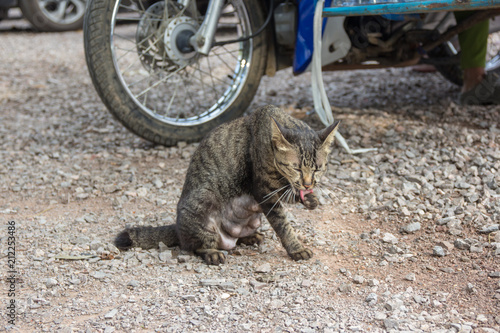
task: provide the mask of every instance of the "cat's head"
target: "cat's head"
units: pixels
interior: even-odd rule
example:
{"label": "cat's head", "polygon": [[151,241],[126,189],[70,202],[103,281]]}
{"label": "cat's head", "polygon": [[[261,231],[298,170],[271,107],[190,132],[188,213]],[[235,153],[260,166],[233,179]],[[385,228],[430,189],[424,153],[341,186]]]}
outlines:
{"label": "cat's head", "polygon": [[316,132],[307,127],[290,129],[282,127],[275,119],[271,118],[272,138],[272,143],[274,154],[276,168],[289,182],[297,192],[312,190],[326,170],[328,161],[328,157],[339,123],[339,121],[320,131]]}

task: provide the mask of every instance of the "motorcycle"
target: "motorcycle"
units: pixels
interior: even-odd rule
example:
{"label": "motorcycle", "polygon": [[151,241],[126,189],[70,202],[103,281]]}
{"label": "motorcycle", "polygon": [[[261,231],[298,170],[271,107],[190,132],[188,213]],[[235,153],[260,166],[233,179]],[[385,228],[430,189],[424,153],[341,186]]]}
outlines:
{"label": "motorcycle", "polygon": [[[263,75],[273,76],[280,69],[292,67],[295,76],[310,70],[343,70],[408,66],[420,63],[432,63],[445,78],[456,84],[462,84],[461,72],[458,62],[458,51],[450,39],[458,32],[478,21],[498,15],[498,10],[483,11],[476,14],[468,21],[444,31],[452,16],[447,15],[429,23],[429,15],[414,14],[402,15],[376,15],[319,17],[315,1],[263,0],[91,0],[87,7],[84,23],[84,45],[89,72],[98,94],[111,113],[132,132],[152,142],[169,146],[181,141],[191,142],[199,140],[207,133],[218,125],[241,116],[252,101]],[[497,49],[489,56],[488,69],[500,67],[500,54]],[[320,81],[313,83],[313,92],[322,86]],[[327,123],[332,121],[324,114],[321,119]],[[350,0],[355,4],[364,0]],[[325,8],[332,2],[327,0]]]}

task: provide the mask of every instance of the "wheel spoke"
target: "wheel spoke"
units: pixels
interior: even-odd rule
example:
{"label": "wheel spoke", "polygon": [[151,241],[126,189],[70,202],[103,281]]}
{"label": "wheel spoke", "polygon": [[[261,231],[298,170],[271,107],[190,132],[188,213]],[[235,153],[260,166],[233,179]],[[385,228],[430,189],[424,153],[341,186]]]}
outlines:
{"label": "wheel spoke", "polygon": [[134,96],[137,98],[145,94],[162,83],[163,83],[169,79],[172,76],[177,73],[181,70],[185,68],[186,67],[182,67],[169,74],[164,78],[159,80],[155,83],[144,90],[140,93]]}
{"label": "wheel spoke", "polygon": [[[115,20],[124,23],[114,27],[113,37],[114,62],[121,81],[140,108],[158,120],[170,123],[187,125],[206,122],[216,117],[228,107],[240,93],[239,85],[249,74],[248,66],[250,51],[243,51],[252,46],[252,41],[230,45],[215,46],[206,57],[194,54],[193,58],[178,51],[172,34],[178,26],[172,24],[174,18],[181,17],[180,22],[196,25],[199,21],[191,19],[189,11],[167,1],[163,2],[156,2],[146,9],[143,1],[133,1],[127,5],[120,5],[121,11]],[[245,5],[238,1],[237,5],[227,4],[223,11],[222,24],[236,24],[237,29],[229,34],[223,30],[217,33],[218,38],[235,38],[249,34],[248,14],[244,11]],[[170,19],[165,22],[162,18],[166,10]],[[167,27],[170,34],[169,37],[163,37]]]}

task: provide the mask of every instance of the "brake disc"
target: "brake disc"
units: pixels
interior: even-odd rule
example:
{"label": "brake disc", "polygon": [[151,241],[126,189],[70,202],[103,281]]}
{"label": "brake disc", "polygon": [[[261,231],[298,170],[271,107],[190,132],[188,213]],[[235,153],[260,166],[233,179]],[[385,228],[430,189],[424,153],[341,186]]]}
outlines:
{"label": "brake disc", "polygon": [[167,2],[169,19],[167,24],[162,23],[165,6],[165,2],[161,1],[153,4],[145,11],[140,20],[137,28],[136,37],[137,52],[143,65],[148,71],[155,70],[159,70],[170,72],[196,61],[197,57],[197,53],[193,50],[192,52],[181,51],[177,42],[180,35],[192,35],[198,30],[199,25],[193,18],[189,17],[189,13],[185,11],[181,14],[183,6],[174,2]]}

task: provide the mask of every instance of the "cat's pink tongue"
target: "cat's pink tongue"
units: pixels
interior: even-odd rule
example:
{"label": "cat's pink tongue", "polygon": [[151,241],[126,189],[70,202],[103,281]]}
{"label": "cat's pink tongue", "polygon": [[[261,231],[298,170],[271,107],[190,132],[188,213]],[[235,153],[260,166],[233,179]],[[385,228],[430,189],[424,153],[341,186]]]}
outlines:
{"label": "cat's pink tongue", "polygon": [[311,190],[300,190],[300,197],[302,201],[303,203],[304,201],[304,197],[305,195],[313,192],[312,188]]}

